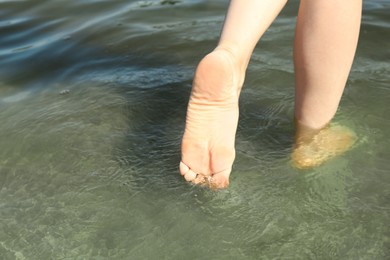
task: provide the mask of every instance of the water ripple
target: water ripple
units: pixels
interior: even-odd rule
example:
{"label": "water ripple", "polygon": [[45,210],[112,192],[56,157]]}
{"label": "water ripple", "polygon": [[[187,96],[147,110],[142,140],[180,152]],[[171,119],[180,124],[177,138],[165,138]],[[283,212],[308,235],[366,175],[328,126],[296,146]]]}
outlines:
{"label": "water ripple", "polygon": [[293,135],[294,82],[292,56],[292,45],[298,1],[291,1],[256,48],[240,100],[240,121],[236,142],[237,154],[229,190],[213,191],[185,183],[178,171],[181,138],[194,67],[201,57],[215,46],[228,2],[223,0],[139,1],[102,1],[98,0],[68,1],[0,1],[0,123],[0,259],[76,259],[81,258],[128,259],[184,259],[189,258],[232,259],[385,259],[389,254],[389,225],[390,207],[388,158],[390,145],[387,137],[390,121],[387,109],[389,100],[388,33],[388,0],[377,0],[364,3],[362,31],[357,57],[337,119],[354,129],[361,140],[350,152],[316,169],[304,171],[295,170],[290,163]]}

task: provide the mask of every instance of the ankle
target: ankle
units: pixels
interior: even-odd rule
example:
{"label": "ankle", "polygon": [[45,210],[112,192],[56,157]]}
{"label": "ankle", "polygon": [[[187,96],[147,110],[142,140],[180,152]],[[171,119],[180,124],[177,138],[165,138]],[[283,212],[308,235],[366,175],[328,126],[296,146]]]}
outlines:
{"label": "ankle", "polygon": [[294,121],[295,125],[300,127],[305,128],[316,130],[320,130],[328,126],[332,119],[333,118],[327,119],[318,118],[312,117],[300,117],[296,115],[295,114]]}
{"label": "ankle", "polygon": [[294,120],[295,130],[295,142],[296,144],[305,143],[312,139],[315,136],[322,130],[328,127],[329,123],[329,122],[325,124],[321,125],[315,124],[311,124],[295,118]]}
{"label": "ankle", "polygon": [[242,87],[245,77],[245,75],[249,60],[245,57],[239,53],[238,49],[232,45],[224,44],[220,44],[212,51],[215,52],[221,52],[225,54],[229,59],[232,63],[234,70],[238,76],[239,80],[238,84],[240,88]]}

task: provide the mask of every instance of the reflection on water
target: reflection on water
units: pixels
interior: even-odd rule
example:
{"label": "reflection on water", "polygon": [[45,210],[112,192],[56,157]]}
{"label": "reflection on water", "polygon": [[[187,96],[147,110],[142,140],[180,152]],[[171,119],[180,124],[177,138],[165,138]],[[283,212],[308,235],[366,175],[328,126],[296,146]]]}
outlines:
{"label": "reflection on water", "polygon": [[180,156],[180,141],[194,67],[200,58],[215,45],[226,7],[226,1],[71,1],[61,2],[41,0],[37,2],[0,1],[0,66],[0,259],[11,259],[209,259],[387,259],[390,255],[390,168],[387,162],[390,155],[388,133],[390,122],[387,106],[390,97],[388,64],[390,37],[389,2],[377,0],[365,4],[360,44],[354,66],[336,120],[356,131],[359,141],[351,152],[314,170],[300,171],[291,168],[289,160],[292,143],[293,86],[292,43],[297,1],[291,1],[255,50],[241,98],[240,121],[237,137],[237,157],[230,189],[217,192],[189,185],[179,176],[177,166]]}

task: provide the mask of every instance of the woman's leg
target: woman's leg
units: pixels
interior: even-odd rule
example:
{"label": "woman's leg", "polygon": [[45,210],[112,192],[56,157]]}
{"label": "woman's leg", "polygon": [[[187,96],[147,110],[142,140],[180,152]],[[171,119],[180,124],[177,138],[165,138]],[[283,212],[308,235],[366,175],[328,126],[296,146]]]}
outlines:
{"label": "woman's leg", "polygon": [[182,141],[182,160],[180,164],[180,172],[186,180],[195,183],[205,183],[214,188],[225,188],[229,182],[229,177],[235,156],[234,144],[238,120],[238,98],[244,80],[245,72],[254,48],[260,38],[284,6],[287,0],[231,0],[227,16],[223,28],[220,40],[215,50],[202,59],[197,68],[194,79],[191,95],[188,106],[185,130]]}
{"label": "woman's leg", "polygon": [[[302,152],[306,149],[298,149],[293,154],[293,158],[299,167],[303,168],[317,165],[332,156],[348,149],[353,142],[353,137],[350,131],[339,129],[335,132],[330,128],[324,128],[331,120],[336,113],[352,64],[357,44],[360,26],[362,4],[362,0],[301,0],[297,21],[294,50],[294,59],[296,83],[295,113],[297,146],[305,145],[314,149],[320,153],[315,155],[311,152]],[[312,147],[314,145],[323,147]],[[325,151],[330,149],[333,151]]]}

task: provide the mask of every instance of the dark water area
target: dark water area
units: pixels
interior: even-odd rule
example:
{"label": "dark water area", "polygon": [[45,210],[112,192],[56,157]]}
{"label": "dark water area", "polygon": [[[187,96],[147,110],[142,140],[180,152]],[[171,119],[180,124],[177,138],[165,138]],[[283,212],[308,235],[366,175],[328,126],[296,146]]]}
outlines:
{"label": "dark water area", "polygon": [[383,0],[365,1],[359,44],[354,64],[335,121],[354,130],[359,140],[351,151],[313,170],[301,171],[294,169],[290,163],[293,129],[292,121],[294,91],[293,80],[292,46],[298,1],[290,1],[259,43],[252,57],[240,101],[240,122],[236,140],[237,155],[229,189],[218,192],[186,184],[178,172],[181,137],[194,69],[199,60],[217,44],[228,1],[177,0],[172,1],[0,1],[0,259],[390,259],[390,138],[390,115],[388,108],[390,97],[390,2]]}

